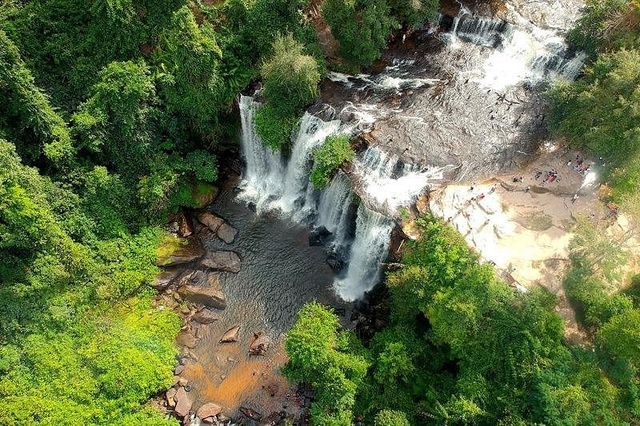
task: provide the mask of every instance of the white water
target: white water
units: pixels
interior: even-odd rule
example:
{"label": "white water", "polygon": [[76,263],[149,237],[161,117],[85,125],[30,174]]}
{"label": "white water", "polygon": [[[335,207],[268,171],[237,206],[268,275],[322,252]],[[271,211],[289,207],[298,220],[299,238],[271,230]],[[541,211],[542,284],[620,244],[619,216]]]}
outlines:
{"label": "white water", "polygon": [[313,150],[322,145],[326,138],[339,130],[340,121],[325,122],[318,118],[307,113],[301,118],[299,130],[293,140],[291,157],[286,166],[280,155],[265,147],[255,129],[255,114],[260,104],[254,101],[252,97],[241,96],[240,105],[242,128],[242,150],[246,163],[241,190],[240,198],[255,203],[259,211],[278,210],[302,222],[306,213],[314,211],[315,195],[308,178],[311,166]]}
{"label": "white water", "polygon": [[[326,227],[333,235],[333,250],[340,251],[347,249],[351,222],[349,211],[353,202],[353,194],[350,180],[343,172],[338,172],[327,188],[319,196],[310,183],[308,177],[312,162],[312,151],[323,144],[327,136],[341,131],[340,121],[325,122],[307,113],[300,121],[300,128],[293,140],[291,156],[286,166],[281,157],[264,146],[255,130],[254,117],[259,104],[250,97],[243,96],[240,100],[240,108],[242,116],[242,149],[247,165],[241,186],[241,198],[256,203],[258,211],[277,210],[300,222],[316,215],[315,225]],[[343,299],[350,301],[360,298],[378,282],[381,264],[387,256],[394,220],[368,208],[366,204],[372,205],[394,217],[400,207],[409,205],[428,184],[442,178],[442,169],[422,170],[418,167],[404,164],[396,157],[388,155],[376,148],[368,148],[355,163],[354,178],[361,184],[365,198],[358,208],[355,229],[355,236],[349,248],[349,264],[343,277],[335,280],[334,285],[337,292]]]}
{"label": "white water", "polygon": [[362,203],[358,209],[356,224],[356,234],[352,245],[348,268],[345,277],[334,280],[334,286],[339,296],[346,301],[352,301],[360,298],[378,282],[381,264],[387,256],[390,242],[390,235],[394,225],[392,220],[378,213],[367,209]]}
{"label": "white water", "polygon": [[264,146],[256,132],[255,125],[255,113],[260,105],[251,97],[241,95],[240,103],[242,134],[241,142],[242,150],[246,163],[246,167],[243,178],[242,193],[243,198],[255,202],[259,210],[263,209],[267,204],[282,193],[283,187],[283,176],[285,168],[280,154],[275,152]]}
{"label": "white water", "polygon": [[300,122],[299,130],[294,140],[290,158],[283,177],[283,192],[276,206],[285,213],[293,214],[305,207],[312,209],[308,204],[313,195],[308,178],[312,164],[311,162],[314,149],[322,145],[327,137],[338,132],[340,125],[339,121],[326,122],[306,112]]}
{"label": "white water", "polygon": [[353,201],[353,194],[351,188],[351,184],[348,178],[343,172],[338,172],[328,187],[323,192],[320,198],[318,209],[318,217],[316,222],[318,226],[323,226],[333,234],[333,248],[337,250],[344,248],[346,244],[347,235],[349,227],[349,213],[350,207]]}
{"label": "white water", "polygon": [[355,163],[354,172],[361,186],[362,193],[366,195],[366,201],[378,211],[383,211],[391,215],[396,215],[399,208],[408,206],[415,201],[416,197],[430,184],[436,184],[443,179],[446,167],[442,168],[433,167],[422,170],[418,166],[402,163],[398,157],[389,155],[375,147],[369,147]]}
{"label": "white water", "polygon": [[570,80],[575,79],[583,67],[586,55],[581,52],[571,55],[563,33],[556,30],[540,28],[520,15],[508,5],[511,14],[517,22],[511,24],[501,20],[474,15],[466,8],[462,7],[457,17],[455,17],[452,32],[446,35],[446,39],[453,49],[460,47],[460,40],[487,47],[494,48],[483,67],[479,83],[485,87],[500,91],[523,82],[536,84],[546,80],[560,78]]}

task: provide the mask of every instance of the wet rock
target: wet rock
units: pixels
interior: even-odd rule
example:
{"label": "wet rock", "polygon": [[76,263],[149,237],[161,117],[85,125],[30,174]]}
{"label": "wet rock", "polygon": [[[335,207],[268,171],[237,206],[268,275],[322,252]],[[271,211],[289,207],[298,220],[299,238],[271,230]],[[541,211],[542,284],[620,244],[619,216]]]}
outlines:
{"label": "wet rock", "polygon": [[215,288],[219,288],[219,278],[218,274],[199,270],[187,270],[176,279],[176,283],[177,287],[179,287],[190,284],[198,286],[206,286]]}
{"label": "wet rock", "polygon": [[208,309],[202,309],[202,310],[195,313],[192,318],[195,321],[201,324],[208,324],[213,323],[213,322],[218,320],[219,318],[215,313]]}
{"label": "wet rock", "polygon": [[183,346],[189,348],[193,348],[197,345],[197,340],[195,336],[189,332],[185,331],[183,331],[178,334],[176,338],[176,343],[181,346]]}
{"label": "wet rock", "polygon": [[250,408],[246,407],[240,407],[239,409],[242,414],[252,420],[256,421],[260,421],[262,417],[262,415],[256,411]]}
{"label": "wet rock", "polygon": [[198,259],[204,255],[204,249],[198,239],[194,238],[189,238],[176,244],[176,248],[169,253],[158,257],[156,264],[164,267],[188,263]]}
{"label": "wet rock", "polygon": [[338,254],[332,253],[327,257],[326,262],[331,268],[335,273],[337,273],[343,270],[346,265],[346,263],[343,259],[342,260]]}
{"label": "wet rock", "polygon": [[225,332],[219,342],[222,343],[228,343],[237,342],[240,328],[240,326],[234,326]]}
{"label": "wet rock", "polygon": [[235,273],[240,271],[241,262],[239,256],[235,252],[229,251],[217,251],[215,252],[210,252],[202,259],[202,265],[217,270]]}
{"label": "wet rock", "polygon": [[219,289],[208,286],[184,285],[178,289],[179,294],[185,299],[192,303],[201,304],[211,308],[222,309],[226,309],[226,299],[224,294]]}
{"label": "wet rock", "polygon": [[206,424],[212,424],[216,422],[216,418],[212,416],[210,417],[202,418],[202,422]]}
{"label": "wet rock", "polygon": [[182,212],[178,216],[176,220],[178,227],[178,234],[182,237],[187,237],[193,234],[193,226],[190,218]]}
{"label": "wet rock", "polygon": [[430,213],[430,206],[429,202],[430,198],[428,193],[423,193],[417,198],[416,203],[416,208],[418,212],[420,215],[424,215]]}
{"label": "wet rock", "polygon": [[226,243],[231,244],[234,240],[237,234],[237,230],[228,224],[224,223],[218,228],[217,233],[218,237]]}
{"label": "wet rock", "polygon": [[181,272],[178,268],[164,271],[157,275],[153,282],[151,284],[152,287],[160,291],[166,289],[172,282]]}
{"label": "wet rock", "polygon": [[174,399],[176,395],[177,391],[178,390],[172,387],[166,392],[165,396],[167,403],[170,408],[174,408],[176,404],[175,400]]}
{"label": "wet rock", "polygon": [[176,405],[174,411],[176,415],[180,417],[184,417],[188,415],[190,411],[192,406],[192,402],[186,391],[184,387],[180,387],[177,392],[174,398]]}
{"label": "wet rock", "polygon": [[309,246],[319,246],[325,244],[326,240],[331,234],[331,232],[327,230],[325,226],[320,226],[309,233]]}
{"label": "wet rock", "polygon": [[224,224],[224,220],[221,218],[209,212],[203,212],[198,215],[198,219],[201,223],[209,228],[212,232],[216,233],[220,227]]}
{"label": "wet rock", "polygon": [[210,402],[201,406],[197,411],[197,415],[200,419],[204,419],[210,417],[214,417],[222,412],[222,407],[214,403]]}
{"label": "wet rock", "polygon": [[271,341],[270,341],[269,337],[261,333],[254,334],[254,340],[250,345],[249,350],[250,354],[255,355],[264,355],[268,349]]}

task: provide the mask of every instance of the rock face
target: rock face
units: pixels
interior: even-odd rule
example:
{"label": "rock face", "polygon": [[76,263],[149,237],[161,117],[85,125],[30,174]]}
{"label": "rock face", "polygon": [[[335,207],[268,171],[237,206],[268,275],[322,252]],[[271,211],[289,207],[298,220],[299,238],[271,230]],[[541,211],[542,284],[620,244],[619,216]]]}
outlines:
{"label": "rock face", "polygon": [[178,216],[176,220],[178,227],[178,234],[182,237],[188,237],[193,234],[193,228],[191,220],[188,216],[181,212]]}
{"label": "rock face", "polygon": [[217,288],[209,286],[199,286],[190,284],[179,287],[178,292],[182,297],[192,303],[205,305],[205,306],[217,309],[226,309],[226,300],[224,294]]}
{"label": "rock face", "polygon": [[215,252],[210,252],[202,259],[202,265],[217,270],[235,273],[240,271],[241,262],[239,256],[235,252],[229,251],[217,251]]}
{"label": "rock face", "polygon": [[214,403],[209,402],[200,407],[197,411],[197,417],[203,419],[216,416],[222,412],[222,407]]}
{"label": "rock face", "polygon": [[197,312],[193,315],[192,319],[197,322],[201,324],[209,324],[219,319],[219,317],[209,309],[204,309],[202,310]]}
{"label": "rock face", "polygon": [[238,337],[240,326],[235,326],[225,332],[219,342],[222,343],[229,343],[236,342],[238,341]]}
{"label": "rock face", "polygon": [[157,275],[155,279],[151,284],[152,287],[158,290],[163,290],[167,288],[172,282],[180,273],[180,270],[176,269],[171,269],[173,270],[168,270],[164,271]]}
{"label": "rock face", "polygon": [[176,341],[180,346],[184,346],[188,348],[194,348],[197,344],[197,340],[195,336],[189,332],[185,331],[183,331],[178,334],[176,338]]}
{"label": "rock face", "polygon": [[219,288],[219,277],[217,273],[214,273],[197,270],[188,270],[183,273],[177,280],[177,286],[179,287],[190,284],[198,286],[206,286],[215,288]]}
{"label": "rock face", "polygon": [[176,389],[172,387],[167,391],[165,396],[167,401],[167,403],[170,408],[174,408],[176,404],[175,399],[174,399],[176,395],[177,391]]}
{"label": "rock face", "polygon": [[237,234],[237,230],[224,221],[225,220],[209,212],[203,212],[198,215],[198,220],[227,244],[231,244],[234,240]]}
{"label": "rock face", "polygon": [[176,405],[174,410],[176,415],[180,417],[184,417],[188,415],[190,411],[192,406],[192,402],[186,391],[184,387],[180,387],[177,392],[174,398]]}
{"label": "rock face", "polygon": [[188,263],[198,259],[204,255],[204,248],[197,238],[189,238],[182,244],[169,254],[159,256],[156,262],[157,266],[164,266],[164,267]]}

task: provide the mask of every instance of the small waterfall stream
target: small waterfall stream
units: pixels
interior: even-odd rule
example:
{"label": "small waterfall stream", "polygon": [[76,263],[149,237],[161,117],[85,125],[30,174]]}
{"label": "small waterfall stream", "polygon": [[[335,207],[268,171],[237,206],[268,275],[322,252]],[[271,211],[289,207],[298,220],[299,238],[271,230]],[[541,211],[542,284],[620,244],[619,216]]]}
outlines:
{"label": "small waterfall stream", "polygon": [[334,235],[332,245],[335,250],[339,251],[347,246],[347,240],[350,223],[349,222],[350,217],[349,214],[350,208],[353,202],[353,194],[350,181],[348,177],[340,170],[336,175],[328,187],[322,193],[318,206],[318,217],[316,222],[318,226],[323,226]]}

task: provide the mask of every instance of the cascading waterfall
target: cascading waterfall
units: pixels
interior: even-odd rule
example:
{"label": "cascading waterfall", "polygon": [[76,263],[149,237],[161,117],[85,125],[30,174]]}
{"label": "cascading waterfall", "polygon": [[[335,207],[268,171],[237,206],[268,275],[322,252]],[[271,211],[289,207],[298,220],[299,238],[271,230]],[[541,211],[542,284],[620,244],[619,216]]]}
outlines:
{"label": "cascading waterfall", "polygon": [[240,108],[242,116],[242,147],[247,166],[241,186],[241,198],[256,203],[258,210],[275,209],[284,213],[297,222],[306,222],[308,218],[315,217],[315,226],[323,226],[333,234],[332,250],[342,253],[348,250],[349,263],[343,276],[336,279],[334,285],[337,292],[344,300],[352,301],[361,297],[376,284],[379,278],[381,263],[387,256],[395,216],[399,207],[410,204],[430,181],[442,178],[442,169],[435,168],[424,170],[419,167],[406,164],[374,147],[370,147],[355,161],[353,177],[362,188],[361,198],[366,197],[357,209],[354,240],[349,242],[352,217],[351,208],[354,199],[350,177],[339,171],[326,189],[319,194],[309,182],[309,172],[312,165],[312,154],[314,149],[322,145],[327,137],[342,130],[339,121],[326,122],[308,113],[300,120],[300,127],[293,141],[291,156],[286,166],[280,156],[265,147],[256,133],[254,119],[259,104],[250,97],[242,96],[240,100]]}
{"label": "cascading waterfall", "polygon": [[256,132],[255,125],[255,114],[260,104],[254,101],[253,97],[241,96],[239,104],[241,115],[242,135],[241,142],[242,150],[246,163],[246,168],[244,172],[242,190],[242,198],[254,201],[260,210],[271,201],[279,197],[283,190],[283,178],[285,171],[284,164],[280,154],[276,153],[265,146]]}
{"label": "cascading waterfall", "polygon": [[390,242],[390,235],[394,225],[393,220],[369,209],[362,204],[358,208],[356,223],[356,234],[352,244],[348,267],[345,276],[335,280],[334,286],[339,296],[346,301],[352,301],[360,298],[378,282],[381,264],[387,256]]}
{"label": "cascading waterfall", "polygon": [[291,155],[284,175],[282,195],[277,203],[277,208],[286,213],[299,215],[304,210],[308,212],[314,210],[314,206],[308,204],[313,203],[313,192],[309,185],[309,174],[311,167],[313,150],[323,144],[327,137],[339,131],[340,124],[337,120],[326,122],[306,112],[300,122],[299,129],[293,143]]}
{"label": "cascading waterfall", "polygon": [[503,20],[475,15],[465,7],[461,7],[459,14],[454,19],[452,30],[445,37],[452,46],[459,47],[459,40],[495,49],[486,62],[480,82],[486,87],[496,90],[501,90],[525,81],[536,84],[550,78],[561,78],[572,80],[576,78],[583,66],[586,55],[581,52],[571,52],[562,34],[557,31],[538,27],[511,9],[511,15],[516,17],[516,24],[511,24]]}
{"label": "cascading waterfall", "polygon": [[322,193],[318,206],[318,216],[316,222],[317,226],[323,226],[334,235],[332,245],[335,250],[339,250],[345,247],[349,226],[349,212],[353,199],[353,195],[349,178],[344,173],[339,171],[329,185]]}

